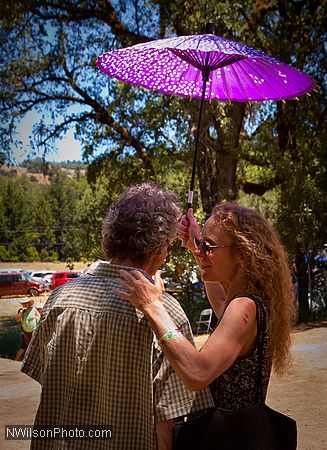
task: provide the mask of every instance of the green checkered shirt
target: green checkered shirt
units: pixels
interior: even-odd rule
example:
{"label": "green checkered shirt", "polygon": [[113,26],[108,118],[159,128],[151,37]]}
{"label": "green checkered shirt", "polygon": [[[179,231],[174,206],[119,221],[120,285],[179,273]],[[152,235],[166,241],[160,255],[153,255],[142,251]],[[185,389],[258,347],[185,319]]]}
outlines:
{"label": "green checkered shirt", "polygon": [[[103,261],[97,261],[80,277],[56,289],[49,297],[43,309],[40,324],[27,351],[21,370],[42,384],[41,399],[34,426],[95,426],[110,427],[113,436],[108,440],[95,439],[91,441],[86,439],[32,440],[31,449],[64,449],[156,450],[155,421],[169,420],[213,405],[208,389],[195,394],[187,390],[172,370],[145,316],[131,305],[113,294],[111,289],[118,286],[114,280],[119,276],[119,269],[131,270],[130,267],[116,265]],[[183,335],[193,342],[191,329],[187,317],[177,301],[165,292],[163,303]]]}

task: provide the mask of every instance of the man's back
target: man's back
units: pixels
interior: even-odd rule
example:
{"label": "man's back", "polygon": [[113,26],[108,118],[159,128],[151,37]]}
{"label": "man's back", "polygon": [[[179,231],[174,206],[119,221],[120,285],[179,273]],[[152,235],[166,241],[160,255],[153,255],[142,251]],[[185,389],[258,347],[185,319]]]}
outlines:
{"label": "man's back", "polygon": [[[156,448],[154,417],[158,420],[165,420],[186,414],[190,411],[195,396],[187,391],[171,370],[155,338],[146,318],[130,305],[112,294],[111,289],[117,286],[114,281],[119,275],[120,266],[101,261],[90,267],[88,271],[79,278],[57,289],[48,300],[42,312],[42,321],[26,357],[22,370],[43,385],[40,405],[35,422],[35,426],[61,427],[74,426],[78,428],[88,427],[110,429],[111,437],[109,441],[100,439],[89,441],[85,439],[76,440],[35,440],[31,447],[44,450],[61,448],[84,449],[152,450]],[[189,324],[183,311],[176,300],[170,298],[166,303],[177,324],[188,338],[192,339]]]}

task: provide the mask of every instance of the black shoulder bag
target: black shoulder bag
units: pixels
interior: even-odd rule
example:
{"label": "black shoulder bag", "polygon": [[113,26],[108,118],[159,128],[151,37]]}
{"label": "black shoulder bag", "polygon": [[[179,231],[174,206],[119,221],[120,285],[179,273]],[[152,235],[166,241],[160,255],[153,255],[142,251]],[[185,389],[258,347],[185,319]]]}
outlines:
{"label": "black shoulder bag", "polygon": [[296,450],[297,444],[297,428],[295,420],[272,409],[262,402],[262,386],[263,334],[264,326],[259,319],[259,311],[257,300],[253,298],[257,307],[257,317],[259,340],[259,356],[257,390],[257,404],[233,410],[229,410],[216,407],[211,408],[198,413],[193,417],[189,417],[185,422],[179,422],[174,425],[173,434],[173,450],[289,450]]}

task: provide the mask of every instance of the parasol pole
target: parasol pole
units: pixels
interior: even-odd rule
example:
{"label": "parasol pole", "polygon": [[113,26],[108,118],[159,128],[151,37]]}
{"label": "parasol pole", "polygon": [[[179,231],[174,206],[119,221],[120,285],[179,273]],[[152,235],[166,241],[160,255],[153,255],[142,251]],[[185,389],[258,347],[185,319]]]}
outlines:
{"label": "parasol pole", "polygon": [[[189,192],[188,197],[187,211],[192,207],[195,179],[198,152],[199,142],[202,124],[202,118],[204,105],[206,86],[209,79],[210,73],[210,68],[208,67],[209,57],[209,51],[206,55],[205,67],[202,70],[201,68],[203,85],[199,112],[198,121],[197,131],[196,135],[195,148],[193,159],[192,173]],[[205,34],[213,34],[213,23],[208,22],[205,26]]]}
{"label": "parasol pole", "polygon": [[[195,179],[196,168],[199,143],[200,136],[202,123],[202,118],[204,105],[206,85],[209,78],[210,73],[210,69],[206,68],[202,70],[203,87],[202,91],[200,107],[198,119],[197,133],[196,134],[195,149],[193,159],[192,173],[189,191],[188,196],[188,200],[186,212],[186,219],[188,220],[187,214],[188,210],[192,207]],[[186,242],[182,240],[181,246],[186,248]],[[208,62],[209,54],[207,54],[206,58]]]}
{"label": "parasol pole", "polygon": [[189,192],[188,194],[188,198],[187,211],[192,207],[195,179],[196,168],[199,143],[200,135],[201,131],[203,111],[204,105],[206,85],[209,78],[210,73],[210,69],[204,69],[202,72],[203,86],[199,113],[197,131],[196,135],[195,148],[193,159],[192,173]]}

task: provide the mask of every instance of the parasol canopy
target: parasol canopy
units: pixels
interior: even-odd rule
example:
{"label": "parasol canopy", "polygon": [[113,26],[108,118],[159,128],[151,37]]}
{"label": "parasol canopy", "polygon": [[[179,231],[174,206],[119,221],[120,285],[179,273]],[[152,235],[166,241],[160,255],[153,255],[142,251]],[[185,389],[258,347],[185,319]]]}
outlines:
{"label": "parasol canopy", "polygon": [[297,69],[263,52],[233,41],[211,34],[203,34],[162,39],[105,53],[97,58],[97,67],[111,77],[152,90],[184,97],[201,98],[203,87],[202,73],[208,72],[208,78],[204,96],[205,100],[213,100],[245,102],[288,99],[303,95],[314,87],[316,80]]}
{"label": "parasol canopy", "polygon": [[282,62],[266,53],[216,35],[211,34],[211,24],[207,24],[206,34],[174,37],[152,41],[104,53],[97,58],[97,66],[102,72],[121,81],[139,86],[166,94],[192,98],[201,98],[190,189],[188,199],[188,208],[192,206],[195,172],[204,100],[212,100],[242,102],[260,102],[268,100],[284,100],[298,97],[312,90],[315,85],[315,80],[294,67]]}

